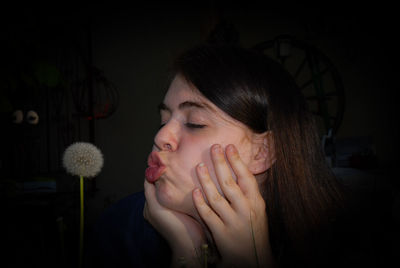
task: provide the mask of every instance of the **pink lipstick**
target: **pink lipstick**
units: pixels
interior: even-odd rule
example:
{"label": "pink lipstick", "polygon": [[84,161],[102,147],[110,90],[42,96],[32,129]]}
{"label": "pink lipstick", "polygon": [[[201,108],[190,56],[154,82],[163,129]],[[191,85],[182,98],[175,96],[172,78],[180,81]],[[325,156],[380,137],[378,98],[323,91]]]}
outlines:
{"label": "pink lipstick", "polygon": [[149,155],[148,160],[148,166],[145,171],[145,175],[148,182],[153,183],[158,180],[164,171],[166,167],[165,166],[162,162],[160,158],[159,153],[155,151],[154,151]]}

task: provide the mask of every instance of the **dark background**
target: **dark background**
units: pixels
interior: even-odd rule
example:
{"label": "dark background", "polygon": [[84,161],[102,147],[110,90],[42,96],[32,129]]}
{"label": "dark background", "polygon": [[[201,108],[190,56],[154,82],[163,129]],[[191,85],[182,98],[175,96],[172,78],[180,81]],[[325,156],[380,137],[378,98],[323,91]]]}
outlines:
{"label": "dark background", "polygon": [[[371,260],[378,265],[386,262],[398,247],[394,246],[400,218],[397,164],[399,144],[398,116],[398,17],[393,6],[380,2],[369,5],[353,5],[334,2],[308,8],[288,2],[276,7],[269,2],[239,1],[232,3],[225,1],[164,2],[146,1],[124,6],[117,4],[76,5],[60,2],[49,5],[4,6],[1,10],[1,62],[0,67],[1,133],[0,192],[4,209],[2,230],[7,258],[15,267],[22,263],[40,267],[58,265],[75,266],[78,253],[79,186],[77,178],[66,174],[61,165],[61,156],[66,147],[76,141],[93,142],[103,152],[105,163],[102,171],[94,180],[86,181],[85,215],[87,232],[103,210],[121,198],[142,189],[147,156],[159,123],[157,104],[161,101],[166,88],[167,71],[174,57],[186,48],[205,41],[217,24],[224,22],[232,37],[245,47],[251,47],[283,34],[294,36],[320,50],[330,59],[340,74],[346,100],[343,119],[335,137],[337,144],[355,145],[351,161],[335,167],[346,183],[360,190],[363,200],[360,207],[370,212],[367,227],[373,230],[371,251],[375,253]],[[16,109],[37,111],[40,117],[39,125],[30,125],[26,121],[18,125],[12,123],[12,114]],[[96,100],[94,121],[88,105],[90,87],[94,87],[94,96]]]}

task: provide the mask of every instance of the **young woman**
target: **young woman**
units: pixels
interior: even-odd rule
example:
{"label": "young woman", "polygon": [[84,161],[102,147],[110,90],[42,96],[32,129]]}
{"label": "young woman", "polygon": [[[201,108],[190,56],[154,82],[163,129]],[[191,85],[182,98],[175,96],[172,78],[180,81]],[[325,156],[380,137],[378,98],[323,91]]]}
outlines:
{"label": "young woman", "polygon": [[[143,193],[136,194],[120,202],[107,212],[96,229],[104,238],[99,241],[101,256],[114,256],[108,262],[137,266],[173,266],[201,267],[204,259],[213,264],[224,267],[326,266],[333,263],[325,254],[334,252],[331,227],[341,203],[341,192],[332,174],[325,164],[312,116],[307,110],[306,103],[300,91],[288,73],[276,63],[258,52],[233,46],[205,46],[196,47],[185,52],[176,60],[172,81],[163,101],[159,106],[161,117],[161,126],[154,139],[154,146],[149,156]],[[203,254],[207,244],[207,257]]]}

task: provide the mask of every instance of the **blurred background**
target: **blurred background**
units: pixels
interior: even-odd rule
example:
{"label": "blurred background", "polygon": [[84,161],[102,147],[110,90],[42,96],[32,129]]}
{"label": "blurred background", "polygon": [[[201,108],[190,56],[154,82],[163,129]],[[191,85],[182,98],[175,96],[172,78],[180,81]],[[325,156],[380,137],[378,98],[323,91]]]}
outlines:
{"label": "blurred background", "polygon": [[78,178],[66,174],[61,161],[65,148],[75,141],[91,142],[101,150],[104,156],[104,166],[100,174],[85,184],[85,229],[89,232],[97,218],[107,207],[129,194],[142,190],[147,157],[159,124],[157,107],[167,88],[167,75],[173,59],[185,49],[202,42],[216,43],[222,42],[257,48],[275,59],[291,72],[302,89],[318,122],[327,162],[342,181],[356,192],[360,213],[367,212],[370,218],[359,227],[372,231],[366,244],[360,241],[360,246],[369,244],[370,261],[378,266],[386,263],[399,248],[394,242],[399,236],[400,210],[399,179],[397,173],[399,146],[398,111],[398,49],[397,32],[398,17],[393,7],[382,2],[366,5],[327,3],[320,6],[306,7],[283,2],[279,6],[269,1],[207,1],[139,1],[127,6],[113,2],[105,4],[74,4],[64,1],[51,4],[4,5],[1,10],[0,114],[1,126],[0,153],[0,191],[3,213],[1,230],[6,259],[14,267],[24,264],[33,267],[59,266],[75,268],[78,254],[79,190]]}

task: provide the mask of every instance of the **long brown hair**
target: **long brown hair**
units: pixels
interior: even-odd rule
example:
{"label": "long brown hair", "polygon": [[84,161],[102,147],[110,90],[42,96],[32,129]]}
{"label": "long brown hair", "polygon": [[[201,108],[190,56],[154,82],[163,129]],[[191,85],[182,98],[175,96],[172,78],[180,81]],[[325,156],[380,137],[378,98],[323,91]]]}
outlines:
{"label": "long brown hair", "polygon": [[185,52],[176,60],[174,72],[181,74],[207,98],[227,114],[246,125],[256,133],[262,133],[268,130],[272,131],[276,156],[276,162],[267,172],[267,178],[261,188],[267,207],[271,241],[275,256],[280,260],[288,256],[305,256],[312,250],[310,245],[326,231],[324,227],[330,222],[342,200],[340,188],[332,173],[325,163],[313,117],[307,108],[306,102],[295,82],[288,72],[276,62],[259,52],[235,46],[203,45],[191,49]]}

